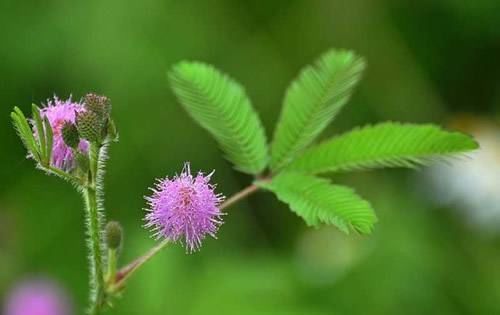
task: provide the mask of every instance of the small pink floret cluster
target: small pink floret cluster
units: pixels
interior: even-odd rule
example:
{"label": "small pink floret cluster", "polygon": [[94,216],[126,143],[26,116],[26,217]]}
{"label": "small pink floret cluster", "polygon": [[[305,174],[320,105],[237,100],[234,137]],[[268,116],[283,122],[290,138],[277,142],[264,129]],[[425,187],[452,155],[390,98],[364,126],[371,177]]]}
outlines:
{"label": "small pink floret cluster", "polygon": [[[76,119],[76,114],[85,111],[85,108],[83,104],[78,102],[73,102],[70,97],[68,100],[61,100],[55,96],[53,100],[48,100],[46,105],[39,111],[42,118],[47,118],[53,130],[53,141],[51,163],[52,166],[68,172],[75,167],[75,160],[73,150],[65,144],[62,135],[62,128],[65,122],[75,123]],[[85,140],[81,140],[79,144],[78,149],[83,153],[87,153],[89,148],[89,143]],[[36,136],[36,128],[34,132]]]}
{"label": "small pink floret cluster", "polygon": [[156,187],[152,189],[153,193],[152,196],[146,197],[149,205],[148,212],[146,216],[146,227],[151,228],[155,233],[156,237],[169,239],[175,242],[180,241],[184,243],[187,251],[192,252],[199,249],[204,238],[209,235],[215,238],[217,230],[222,223],[222,214],[219,208],[220,204],[224,198],[221,194],[216,194],[214,190],[215,187],[209,183],[211,177],[213,173],[206,175],[200,172],[195,176],[191,175],[189,164],[186,163],[182,173],[170,179],[168,177],[157,182]]}

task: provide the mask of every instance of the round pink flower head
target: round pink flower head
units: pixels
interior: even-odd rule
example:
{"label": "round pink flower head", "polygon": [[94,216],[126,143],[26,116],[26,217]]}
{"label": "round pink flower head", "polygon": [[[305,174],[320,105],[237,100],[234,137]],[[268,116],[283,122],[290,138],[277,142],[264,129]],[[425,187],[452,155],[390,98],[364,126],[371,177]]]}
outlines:
{"label": "round pink flower head", "polygon": [[189,163],[186,163],[180,175],[177,175],[171,179],[167,178],[158,181],[155,188],[151,189],[153,192],[152,196],[146,197],[149,205],[148,213],[145,218],[147,222],[145,226],[154,230],[156,238],[165,238],[175,242],[180,241],[184,243],[187,252],[192,252],[199,249],[203,240],[207,234],[215,238],[217,230],[222,223],[222,215],[219,206],[224,198],[221,194],[216,194],[214,191],[215,187],[209,183],[211,177],[213,172],[205,176],[201,171],[195,176],[191,175]]}
{"label": "round pink flower head", "polygon": [[[73,169],[75,165],[74,155],[72,149],[65,144],[62,135],[62,128],[65,122],[75,123],[77,113],[85,111],[84,105],[81,103],[72,101],[71,97],[67,100],[63,101],[56,97],[52,100],[48,100],[46,105],[39,111],[42,119],[46,116],[53,130],[53,142],[51,164],[54,167],[67,171]],[[89,148],[89,143],[85,140],[81,140],[77,148],[83,153],[87,153]],[[34,132],[36,135],[36,128]]]}
{"label": "round pink flower head", "polygon": [[68,299],[63,290],[51,281],[42,279],[31,279],[18,283],[8,295],[4,307],[3,315],[70,315],[71,313]]}

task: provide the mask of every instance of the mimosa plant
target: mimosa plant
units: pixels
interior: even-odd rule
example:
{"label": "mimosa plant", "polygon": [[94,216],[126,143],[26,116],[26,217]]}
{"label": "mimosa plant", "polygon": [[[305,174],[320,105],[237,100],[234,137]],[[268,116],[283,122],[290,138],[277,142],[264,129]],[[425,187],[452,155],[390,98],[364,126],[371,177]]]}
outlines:
{"label": "mimosa plant", "polygon": [[179,101],[193,119],[214,137],[224,155],[234,166],[237,171],[251,175],[254,179],[248,186],[226,200],[210,182],[211,174],[192,173],[188,162],[179,176],[159,180],[147,200],[145,227],[151,229],[160,242],[145,254],[121,268],[117,267],[119,249],[122,245],[122,229],[117,222],[106,222],[103,185],[109,145],[119,139],[111,113],[111,103],[107,97],[89,94],[80,101],[52,99],[41,108],[33,104],[31,118],[27,119],[17,106],[12,113],[14,125],[28,152],[28,157],[34,160],[37,167],[48,174],[57,176],[70,182],[84,197],[90,271],[90,306],[87,314],[96,315],[123,291],[124,285],[135,271],[169,243],[183,242],[188,253],[199,250],[206,235],[215,236],[225,217],[223,210],[261,189],[272,192],[310,226],[334,225],[344,232],[371,233],[377,219],[372,206],[351,188],[334,183],[320,175],[338,172],[389,167],[414,167],[476,149],[479,145],[470,137],[461,133],[445,131],[435,125],[421,125],[390,122],[367,126],[333,137],[319,144],[312,143],[347,103],[365,68],[365,61],[353,52],[340,50],[330,50],[320,57],[314,65],[305,67],[291,84],[286,92],[282,109],[272,140],[268,142],[264,128],[243,87],[227,75],[204,63],[183,61],[175,65],[168,74],[169,82]]}

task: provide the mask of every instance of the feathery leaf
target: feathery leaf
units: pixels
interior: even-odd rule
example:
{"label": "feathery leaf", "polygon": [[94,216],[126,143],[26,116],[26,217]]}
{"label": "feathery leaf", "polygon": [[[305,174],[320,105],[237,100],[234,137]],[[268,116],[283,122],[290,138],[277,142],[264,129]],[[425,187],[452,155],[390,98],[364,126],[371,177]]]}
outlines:
{"label": "feathery leaf", "polygon": [[386,167],[414,167],[428,162],[473,150],[478,148],[478,144],[469,136],[456,132],[449,132],[433,125],[404,124],[392,122],[387,122],[372,126],[368,126],[354,130],[342,135],[335,137],[307,150],[286,168],[290,170],[313,174],[326,172],[345,171]]}
{"label": "feathery leaf", "polygon": [[280,200],[290,205],[291,210],[304,219],[307,224],[311,226],[316,226],[321,223],[334,225],[344,232],[349,233],[351,229],[364,234],[370,233],[376,220],[376,216],[370,204],[355,193],[351,188],[337,185],[332,185],[328,180],[312,176],[294,172],[283,172],[276,176],[269,182],[260,181],[256,183],[261,187],[275,193]]}
{"label": "feathery leaf", "polygon": [[330,50],[318,59],[315,65],[304,68],[296,80],[291,84],[286,93],[285,99],[280,118],[277,125],[271,147],[271,168],[275,171],[287,164],[299,153],[309,145],[333,119],[348,100],[354,87],[359,80],[365,65],[364,60],[351,52],[347,51]]}
{"label": "feathery leaf", "polygon": [[225,154],[227,159],[233,163],[239,171],[251,174],[258,174],[266,167],[268,158],[265,132],[260,121],[249,100],[242,86],[226,75],[218,71],[212,66],[197,62],[181,62],[173,67],[169,75],[170,82],[174,92],[183,106],[191,116],[197,122],[214,136]]}

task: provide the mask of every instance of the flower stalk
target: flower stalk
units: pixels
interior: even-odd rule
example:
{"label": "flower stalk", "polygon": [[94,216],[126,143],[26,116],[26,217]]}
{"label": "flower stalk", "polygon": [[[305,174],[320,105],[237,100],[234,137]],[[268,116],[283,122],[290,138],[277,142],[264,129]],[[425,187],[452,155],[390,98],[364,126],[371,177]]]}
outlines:
{"label": "flower stalk", "polygon": [[[138,270],[147,262],[157,254],[169,244],[172,242],[166,238],[160,243],[156,245],[141,256],[135,259],[130,263],[124,267],[123,267],[117,272],[115,282],[113,285],[114,289],[114,292],[121,290],[124,286],[127,280]],[[229,198],[220,205],[219,208],[221,210],[225,209],[244,199],[250,195],[258,191],[259,187],[254,184],[252,184],[243,189]],[[263,182],[267,179],[262,179]]]}

